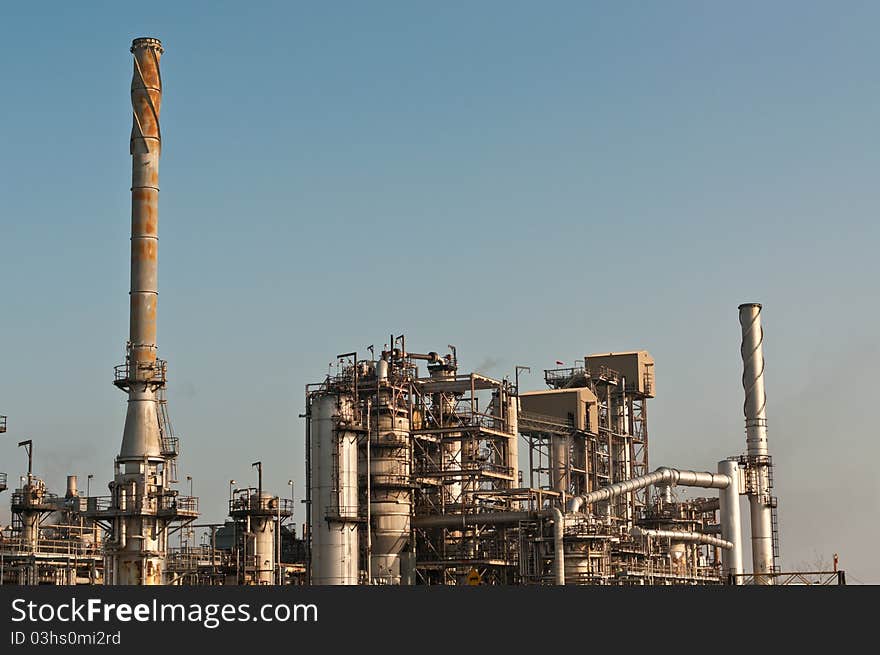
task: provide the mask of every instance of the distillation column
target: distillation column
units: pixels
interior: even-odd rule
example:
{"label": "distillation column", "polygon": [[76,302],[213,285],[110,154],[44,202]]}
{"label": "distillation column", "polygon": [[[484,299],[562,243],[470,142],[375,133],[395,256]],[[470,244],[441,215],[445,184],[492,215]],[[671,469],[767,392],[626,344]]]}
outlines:
{"label": "distillation column", "polygon": [[747,477],[746,489],[749,497],[754,581],[759,584],[769,584],[773,581],[764,575],[772,572],[774,568],[773,511],[775,500],[771,495],[772,479],[772,463],[769,453],[767,439],[766,400],[764,382],[763,333],[760,314],[762,306],[756,302],[739,305],[739,316],[742,332],[743,388],[745,393],[744,411],[747,442],[747,468],[744,472]]}
{"label": "distillation column", "polygon": [[507,457],[507,466],[511,469],[513,478],[510,488],[520,488],[519,478],[518,423],[520,408],[518,389],[516,395],[508,394],[507,417],[507,430],[511,437],[508,444]]}
{"label": "distillation column", "polygon": [[[441,452],[442,468],[444,472],[460,470],[464,469],[463,446],[461,433],[449,433],[441,444]],[[461,475],[449,478],[444,478],[441,486],[442,504],[446,512],[456,512],[462,509],[464,488]],[[442,426],[449,426],[455,419],[456,400],[454,395],[438,392],[432,396],[432,406]],[[441,380],[454,378],[457,371],[457,362],[442,362],[429,366],[429,372],[431,379]],[[460,533],[456,532],[455,537],[460,537]]]}
{"label": "distillation column", "polygon": [[376,408],[376,431],[371,433],[370,485],[371,543],[370,570],[373,583],[398,585],[402,583],[401,554],[410,537],[412,504],[410,443],[410,422],[407,408],[398,404],[393,386],[385,377],[384,360],[380,360],[377,367],[381,387]]}
{"label": "distillation column", "polygon": [[498,464],[509,470],[511,478],[507,485],[511,490],[519,487],[518,441],[519,397],[511,391],[511,387],[506,385],[497,391],[493,391],[492,398],[488,409],[489,413],[501,417],[495,423],[496,429],[509,435],[504,448],[504,455],[499,459]]}
{"label": "distillation column", "polygon": [[257,585],[272,585],[276,583],[275,563],[275,528],[276,518],[271,512],[275,503],[279,501],[269,493],[259,491],[252,494],[249,500],[253,514],[249,519],[250,529],[247,536],[245,552],[246,562],[253,563],[253,583]]}
{"label": "distillation column", "polygon": [[353,399],[344,395],[327,394],[315,397],[310,406],[311,436],[311,505],[310,509],[311,557],[311,579],[313,585],[358,585],[358,492],[357,469],[358,454],[357,433],[344,428],[354,423]]}

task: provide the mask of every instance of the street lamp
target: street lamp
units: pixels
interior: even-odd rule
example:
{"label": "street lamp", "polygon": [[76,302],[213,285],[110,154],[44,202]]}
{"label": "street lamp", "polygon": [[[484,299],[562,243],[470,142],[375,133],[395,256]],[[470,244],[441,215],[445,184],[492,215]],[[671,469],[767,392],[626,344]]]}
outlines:
{"label": "street lamp", "polygon": [[[533,489],[534,483],[533,441],[531,436],[528,437],[529,447],[529,487]],[[519,398],[520,394],[519,379],[519,375],[520,371],[525,371],[530,373],[531,371],[530,367],[517,365],[515,368],[515,382],[517,398],[517,405],[519,410]]]}
{"label": "street lamp", "polygon": [[[290,478],[287,483],[290,488],[291,502],[291,522],[295,529],[296,524],[295,517],[295,509],[294,498],[295,490],[294,481]],[[280,543],[281,536],[280,521],[280,516],[279,518],[279,567],[280,565],[281,552]],[[283,585],[283,579],[279,574],[279,583]]]}
{"label": "street lamp", "polygon": [[90,495],[90,483],[91,479],[95,476],[92,474],[88,474],[87,477],[87,495],[86,493],[87,499]]}
{"label": "street lamp", "polygon": [[520,390],[519,387],[519,375],[520,371],[525,371],[530,373],[531,371],[530,367],[517,365],[515,368],[515,383],[517,395],[519,395]]}
{"label": "street lamp", "polygon": [[190,497],[193,497],[193,480],[192,476],[188,475],[186,478],[188,482],[189,480],[190,486]]}
{"label": "street lamp", "polygon": [[18,444],[19,447],[24,447],[28,458],[28,483],[30,484],[32,473],[33,449],[33,445],[32,440],[28,439],[29,440],[20,441]]}
{"label": "street lamp", "polygon": [[277,520],[275,533],[276,539],[276,555],[277,577],[277,583],[280,587],[283,582],[282,578],[281,553],[281,500],[280,495],[277,499]]}

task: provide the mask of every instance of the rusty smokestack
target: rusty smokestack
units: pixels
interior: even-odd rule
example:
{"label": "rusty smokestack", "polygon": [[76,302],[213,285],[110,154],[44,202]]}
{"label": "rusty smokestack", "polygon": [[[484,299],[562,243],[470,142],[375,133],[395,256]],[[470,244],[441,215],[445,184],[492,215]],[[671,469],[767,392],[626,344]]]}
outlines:
{"label": "rusty smokestack", "polygon": [[133,122],[130,140],[130,153],[132,157],[131,224],[130,330],[125,364],[117,368],[115,384],[128,394],[127,412],[120,452],[116,463],[109,510],[95,510],[95,517],[110,521],[110,531],[105,544],[105,585],[159,585],[167,582],[165,567],[169,523],[198,516],[191,498],[185,504],[187,511],[182,514],[177,492],[171,489],[173,458],[177,456],[171,435],[164,435],[159,410],[166,383],[165,362],[157,358],[156,329],[158,288],[157,282],[158,226],[158,168],[161,146],[159,119],[163,87],[158,63],[164,49],[157,38],[138,38],[132,42],[133,72],[131,91]]}
{"label": "rusty smokestack", "polygon": [[119,460],[162,459],[156,399],[156,392],[164,383],[164,366],[157,359],[156,333],[158,289],[157,283],[158,245],[158,173],[161,148],[161,134],[159,120],[162,96],[162,85],[159,63],[163,50],[160,40],[153,38],[138,38],[132,42],[133,70],[131,93],[133,119],[129,150],[132,157],[131,220],[130,330],[127,359],[128,409]]}

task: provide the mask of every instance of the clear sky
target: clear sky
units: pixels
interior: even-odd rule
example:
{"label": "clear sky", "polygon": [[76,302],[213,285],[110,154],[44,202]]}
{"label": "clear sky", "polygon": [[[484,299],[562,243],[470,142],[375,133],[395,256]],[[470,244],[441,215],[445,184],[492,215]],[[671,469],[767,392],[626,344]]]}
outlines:
{"label": "clear sky", "polygon": [[[126,398],[111,385],[113,366],[122,362],[128,321],[131,38],[152,35],[164,41],[160,223],[159,353],[169,361],[171,413],[182,442],[181,478],[192,474],[205,521],[222,521],[229,479],[255,483],[251,461],[264,461],[264,486],[285,495],[289,478],[303,497],[303,385],[320,380],[337,353],[384,344],[389,333],[404,333],[414,351],[457,346],[462,365],[500,378],[521,364],[533,367],[522,387],[542,388],[541,369],[597,351],[644,348],[656,357],[658,397],[650,404],[651,464],[707,469],[744,449],[737,304],[763,302],[770,446],[774,454],[784,568],[827,566],[836,551],[853,581],[880,583],[878,433],[873,404],[880,388],[878,225],[880,4],[872,2],[477,2],[156,3],[3,3],[0,12],[0,413],[9,415],[9,433],[0,439],[0,467],[14,483],[26,464],[18,439],[35,441],[35,471],[61,492],[65,474],[95,474],[91,491],[105,493],[121,438]],[[8,520],[8,494],[2,495],[0,519]]]}

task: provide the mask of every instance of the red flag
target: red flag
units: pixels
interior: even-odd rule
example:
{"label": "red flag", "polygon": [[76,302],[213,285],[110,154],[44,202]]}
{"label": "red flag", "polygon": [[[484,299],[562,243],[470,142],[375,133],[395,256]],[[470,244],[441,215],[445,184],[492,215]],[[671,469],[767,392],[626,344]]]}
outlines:
{"label": "red flag", "polygon": [[557,360],[556,359],[556,364],[559,365],[564,365],[564,362]]}

